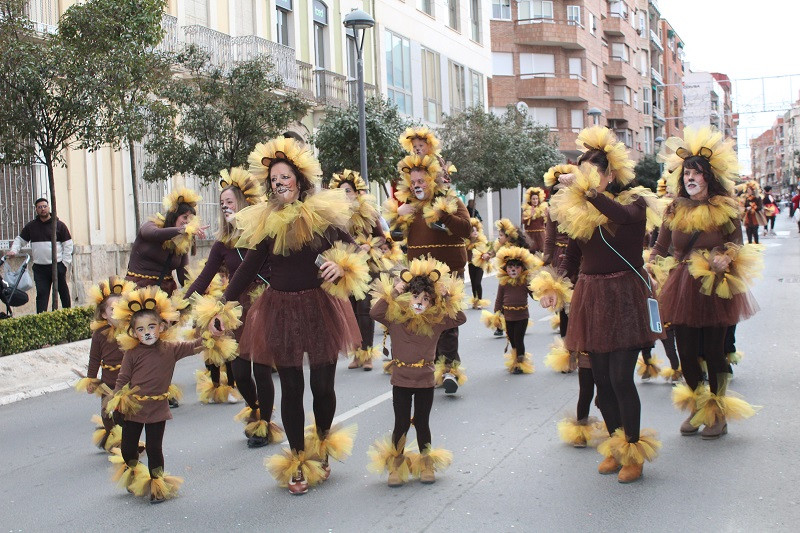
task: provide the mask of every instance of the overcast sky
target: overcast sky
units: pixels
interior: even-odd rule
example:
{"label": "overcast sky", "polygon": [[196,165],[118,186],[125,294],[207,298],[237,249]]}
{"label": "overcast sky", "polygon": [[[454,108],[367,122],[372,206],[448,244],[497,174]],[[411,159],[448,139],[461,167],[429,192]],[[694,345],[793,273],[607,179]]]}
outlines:
{"label": "overcast sky", "polygon": [[[692,71],[706,71],[726,73],[734,82],[734,110],[740,111],[739,150],[743,173],[749,173],[749,151],[748,140],[757,136],[771,125],[779,113],[777,109],[788,108],[792,101],[797,101],[800,90],[800,1],[794,0],[659,0],[658,4],[663,17],[669,21],[685,44],[686,59]],[[745,79],[786,75],[782,78],[769,78],[762,81]],[[765,113],[749,113],[763,109],[770,110]]]}

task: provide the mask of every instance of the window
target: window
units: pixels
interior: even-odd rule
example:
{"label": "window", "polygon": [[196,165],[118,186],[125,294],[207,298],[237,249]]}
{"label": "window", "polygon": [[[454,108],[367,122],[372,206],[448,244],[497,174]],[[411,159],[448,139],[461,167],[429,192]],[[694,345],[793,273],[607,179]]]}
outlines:
{"label": "window", "polygon": [[590,32],[592,35],[596,35],[596,26],[595,15],[589,11],[588,16],[588,28]]}
{"label": "window", "polygon": [[511,20],[511,9],[510,4],[511,0],[492,0],[492,18],[497,19],[507,20]]}
{"label": "window", "polygon": [[627,6],[623,1],[617,0],[613,0],[609,2],[609,12],[610,16],[615,17],[626,19],[628,14],[628,10]]}
{"label": "window", "polygon": [[520,61],[520,75],[530,77],[554,77],[555,70],[554,67],[554,55],[550,54],[540,54],[522,53],[519,55]]}
{"label": "window", "polygon": [[639,104],[638,91],[634,91],[633,94],[633,108],[638,111],[639,109]]}
{"label": "window", "polygon": [[529,115],[534,121],[549,127],[552,130],[557,129],[557,112],[556,108],[532,107],[529,110]]}
{"label": "window", "polygon": [[292,0],[276,0],[276,27],[277,43],[287,46],[292,46],[291,41],[291,34],[292,20],[291,16],[292,8]]}
{"label": "window", "polygon": [[571,112],[571,127],[573,132],[580,132],[584,127],[584,111],[581,109],[572,109]]}
{"label": "window", "polygon": [[417,0],[417,6],[419,10],[431,16],[434,16],[434,0]]}
{"label": "window", "polygon": [[646,31],[646,19],[645,12],[640,10],[639,15],[639,23],[638,28],[640,36],[641,35]]}
{"label": "window", "polygon": [[385,36],[386,42],[386,63],[388,99],[394,102],[397,106],[399,111],[407,115],[412,115],[411,80],[410,53],[410,45],[409,40],[391,32],[387,31]]}
{"label": "window", "polygon": [[642,110],[644,114],[649,115],[651,114],[651,109],[650,90],[645,89],[642,94],[643,108]]}
{"label": "window", "polygon": [[518,4],[518,20],[553,20],[553,0],[520,0]]}
{"label": "window", "polygon": [[581,25],[581,17],[580,6],[574,5],[567,5],[567,21],[569,25]]}
{"label": "window", "polygon": [[471,37],[472,40],[479,43],[481,42],[481,30],[480,7],[480,0],[470,0],[470,15]]}
{"label": "window", "polygon": [[236,34],[240,36],[255,34],[255,9],[253,0],[237,0],[235,3],[236,29]]}
{"label": "window", "polygon": [[357,44],[354,33],[352,29],[346,28],[346,44],[347,66],[347,76],[352,79],[357,79],[357,67],[358,55]]}
{"label": "window", "polygon": [[199,25],[208,26],[208,0],[187,0],[185,4],[185,13],[186,25]]}
{"label": "window", "polygon": [[440,58],[439,54],[430,50],[423,48],[421,52],[422,66],[424,119],[430,122],[438,122],[441,112],[441,91],[440,68]]}
{"label": "window", "polygon": [[648,154],[651,153],[651,148],[652,130],[649,128],[645,128],[644,131],[644,152]]}
{"label": "window", "polygon": [[591,66],[591,80],[594,86],[598,86],[598,69],[597,65],[593,64]]}
{"label": "window", "polygon": [[640,71],[644,77],[649,77],[648,61],[647,52],[643,50],[640,54]]}
{"label": "window", "polygon": [[315,53],[315,65],[320,68],[326,68],[327,48],[326,44],[327,38],[328,10],[327,6],[319,0],[314,0],[313,5],[313,22],[314,20],[313,30]]}
{"label": "window", "polygon": [[483,93],[484,82],[483,81],[483,75],[477,71],[470,70],[470,81],[471,95],[470,105],[473,107],[483,107],[484,100]]}
{"label": "window", "polygon": [[492,72],[493,76],[514,76],[513,65],[513,54],[509,52],[492,52],[493,69]]}
{"label": "window", "polygon": [[457,31],[460,31],[460,9],[459,0],[448,0],[448,15],[449,21],[448,23],[449,27]]}
{"label": "window", "polygon": [[450,61],[449,77],[450,91],[450,101],[451,115],[463,111],[466,107],[466,89],[465,70],[464,66]]}
{"label": "window", "polygon": [[612,59],[621,60],[627,62],[629,58],[628,53],[628,46],[623,43],[611,43],[611,55]]}
{"label": "window", "polygon": [[569,72],[569,77],[572,79],[584,79],[583,75],[582,66],[582,62],[581,58],[577,57],[577,58],[568,58]]}
{"label": "window", "polygon": [[628,105],[630,105],[630,89],[623,85],[615,85],[611,87],[613,91],[612,96],[612,100],[618,103],[623,102]]}

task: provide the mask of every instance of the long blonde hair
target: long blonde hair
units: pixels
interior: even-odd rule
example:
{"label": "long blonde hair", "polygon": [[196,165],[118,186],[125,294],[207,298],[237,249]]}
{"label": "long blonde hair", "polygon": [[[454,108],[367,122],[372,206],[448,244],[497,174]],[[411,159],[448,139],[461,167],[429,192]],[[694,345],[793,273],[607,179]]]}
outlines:
{"label": "long blonde hair", "polygon": [[[216,238],[228,246],[232,246],[238,238],[240,232],[233,223],[227,222],[223,211],[220,207],[219,216],[219,230],[217,231]],[[231,185],[220,191],[220,198],[223,193],[227,191],[232,191],[236,200],[237,212],[248,205],[245,197],[241,190],[237,186]]]}

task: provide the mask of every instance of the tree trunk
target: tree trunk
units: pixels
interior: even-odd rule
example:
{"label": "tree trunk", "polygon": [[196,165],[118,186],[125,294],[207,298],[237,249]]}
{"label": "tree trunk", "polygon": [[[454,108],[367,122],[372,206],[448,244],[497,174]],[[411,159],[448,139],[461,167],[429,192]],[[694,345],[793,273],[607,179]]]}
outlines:
{"label": "tree trunk", "polygon": [[52,310],[58,309],[58,272],[57,249],[57,230],[58,224],[56,195],[55,191],[54,172],[51,154],[45,154],[50,194],[51,216],[53,221],[51,237],[51,269],[52,285],[51,290]]}
{"label": "tree trunk", "polygon": [[141,226],[140,222],[139,203],[138,181],[136,173],[136,158],[135,160],[134,142],[129,140],[128,144],[130,159],[130,168],[134,206],[133,211],[136,231]]}
{"label": "tree trunk", "polygon": [[498,189],[499,201],[499,218],[497,219],[501,219],[503,218],[502,211],[503,207],[502,196],[502,189]]}

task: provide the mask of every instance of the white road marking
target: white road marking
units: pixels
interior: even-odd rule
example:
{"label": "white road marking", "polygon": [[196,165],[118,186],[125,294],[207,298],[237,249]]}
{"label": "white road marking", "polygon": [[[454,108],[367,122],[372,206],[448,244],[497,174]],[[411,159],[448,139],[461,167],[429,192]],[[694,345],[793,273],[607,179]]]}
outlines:
{"label": "white road marking", "polygon": [[343,422],[352,418],[365,411],[382,403],[387,400],[392,398],[392,391],[388,391],[343,413],[335,417],[333,421],[334,424]]}

